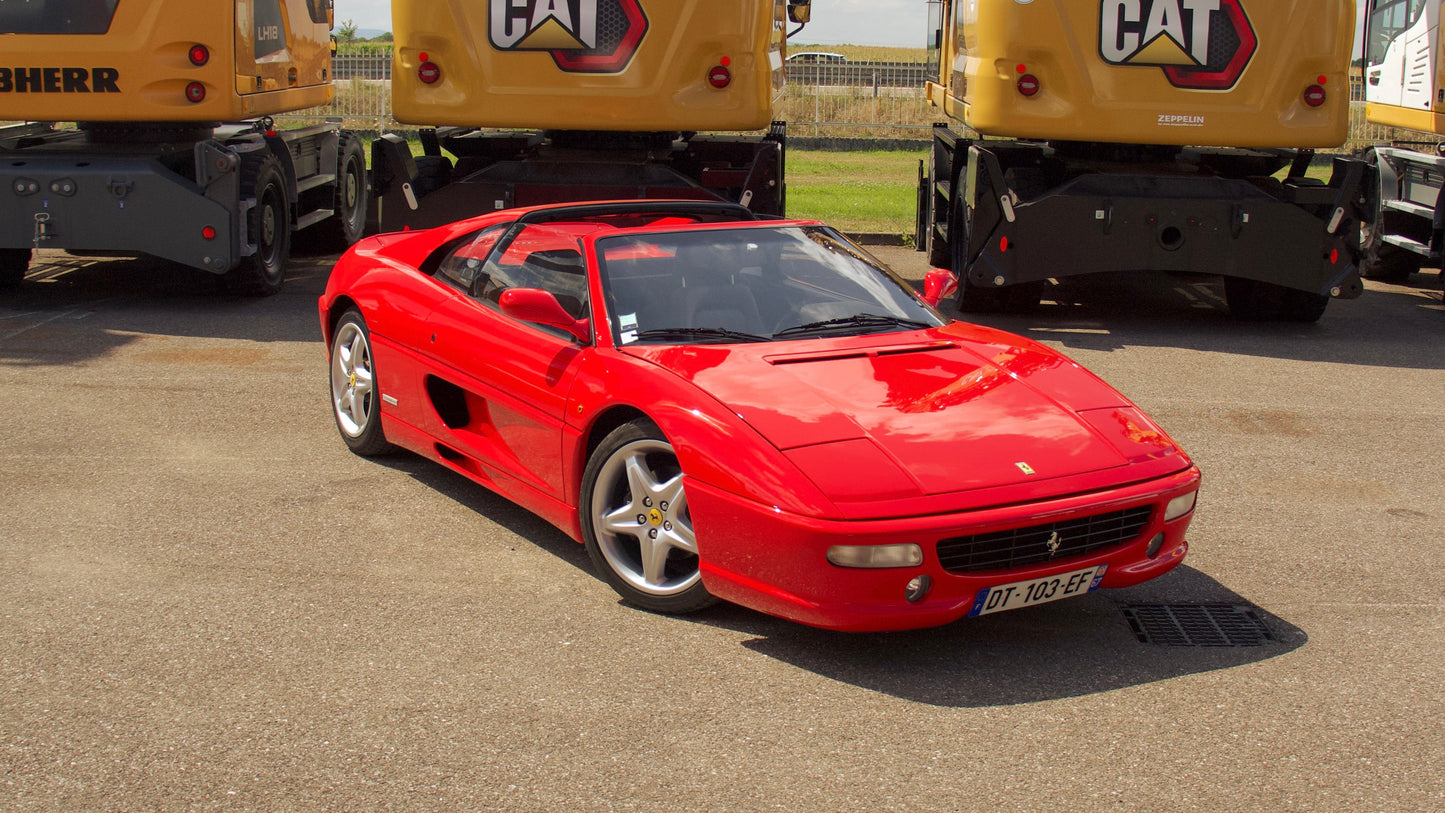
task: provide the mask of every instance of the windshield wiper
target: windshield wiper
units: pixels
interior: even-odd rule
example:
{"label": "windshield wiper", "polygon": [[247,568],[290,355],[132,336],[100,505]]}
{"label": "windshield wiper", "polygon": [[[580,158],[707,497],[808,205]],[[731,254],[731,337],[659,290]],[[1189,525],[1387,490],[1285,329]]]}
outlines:
{"label": "windshield wiper", "polygon": [[655,339],[659,340],[676,339],[706,339],[710,338],[740,342],[764,342],[771,341],[771,337],[718,327],[676,327],[644,330],[634,334],[638,340]]}
{"label": "windshield wiper", "polygon": [[803,335],[814,333],[829,333],[841,329],[860,327],[872,328],[902,327],[912,329],[923,329],[935,326],[931,324],[894,316],[875,314],[857,314],[852,316],[836,318],[807,323],[787,328],[775,333],[773,338]]}

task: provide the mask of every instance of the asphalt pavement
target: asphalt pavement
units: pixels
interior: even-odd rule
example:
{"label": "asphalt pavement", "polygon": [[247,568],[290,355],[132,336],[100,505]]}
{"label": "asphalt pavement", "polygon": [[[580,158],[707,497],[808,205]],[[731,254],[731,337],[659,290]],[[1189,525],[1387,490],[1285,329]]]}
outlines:
{"label": "asphalt pavement", "polygon": [[[1225,312],[1217,279],[1145,274],[1066,281],[1035,314],[980,319],[1056,346],[1139,402],[1195,457],[1205,477],[1186,564],[1158,581],[924,631],[869,636],[822,632],[725,605],[685,619],[647,614],[620,603],[573,540],[487,491],[421,458],[358,459],[339,440],[327,404],[327,365],[314,306],[334,256],[296,257],[284,291],[271,299],[232,298],[200,275],[152,261],[84,259],[48,252],[19,290],[0,299],[0,809],[14,810],[941,811],[980,810],[1445,811],[1445,571],[1438,565],[1445,522],[1445,317],[1437,271],[1398,285],[1369,283],[1362,299],[1333,303],[1318,325],[1241,324]],[[1239,622],[1239,628],[1170,644],[1169,627],[1144,624],[1146,610]],[[922,254],[881,246],[875,252],[912,280],[923,276]]]}

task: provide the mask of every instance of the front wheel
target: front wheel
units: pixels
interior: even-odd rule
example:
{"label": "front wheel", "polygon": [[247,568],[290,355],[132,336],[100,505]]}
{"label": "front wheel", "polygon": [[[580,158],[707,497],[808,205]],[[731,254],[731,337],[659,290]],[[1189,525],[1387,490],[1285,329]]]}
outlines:
{"label": "front wheel", "polygon": [[589,460],[584,473],[580,512],[586,550],[603,578],[628,602],[649,611],[673,614],[694,612],[716,603],[701,582],[697,544],[680,468],[673,448],[653,422],[639,419],[612,430]]}
{"label": "front wheel", "polygon": [[331,343],[330,390],[334,418],[343,440],[355,454],[366,457],[382,455],[394,448],[385,438],[381,425],[380,400],[368,329],[361,314],[353,309],[344,313],[333,332]]}

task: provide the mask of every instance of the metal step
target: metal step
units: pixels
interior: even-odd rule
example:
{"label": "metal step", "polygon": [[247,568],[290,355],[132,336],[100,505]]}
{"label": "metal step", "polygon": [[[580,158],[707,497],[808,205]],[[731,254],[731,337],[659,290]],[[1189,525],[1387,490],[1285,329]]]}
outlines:
{"label": "metal step", "polygon": [[1396,246],[1428,258],[1432,255],[1428,244],[1422,243],[1409,238],[1397,235],[1384,235],[1383,240],[1385,243]]}
{"label": "metal step", "polygon": [[333,174],[319,174],[303,179],[298,180],[297,185],[298,192],[304,192],[323,185],[334,183],[337,175]]}
{"label": "metal step", "polygon": [[295,230],[301,230],[317,224],[326,220],[334,215],[334,209],[317,209],[297,218],[295,226]]}
{"label": "metal step", "polygon": [[1433,220],[1434,212],[1430,207],[1409,201],[1405,200],[1387,200],[1382,202],[1383,208],[1402,212],[1427,219]]}

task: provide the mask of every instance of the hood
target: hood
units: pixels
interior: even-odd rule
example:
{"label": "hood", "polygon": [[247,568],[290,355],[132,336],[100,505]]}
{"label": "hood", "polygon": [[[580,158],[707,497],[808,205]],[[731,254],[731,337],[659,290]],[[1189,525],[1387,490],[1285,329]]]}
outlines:
{"label": "hood", "polygon": [[933,495],[1075,476],[1178,452],[1172,441],[1120,394],[1064,356],[1033,341],[979,326],[956,323],[941,329],[838,339],[693,347],[630,347],[625,351],[666,368],[721,401],[792,460],[832,498],[846,500]]}

